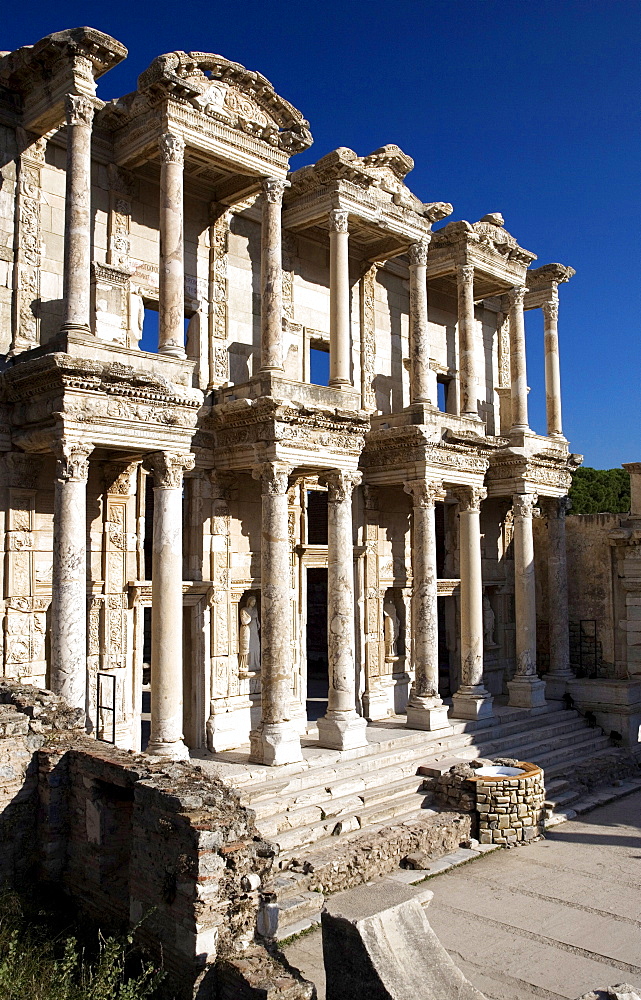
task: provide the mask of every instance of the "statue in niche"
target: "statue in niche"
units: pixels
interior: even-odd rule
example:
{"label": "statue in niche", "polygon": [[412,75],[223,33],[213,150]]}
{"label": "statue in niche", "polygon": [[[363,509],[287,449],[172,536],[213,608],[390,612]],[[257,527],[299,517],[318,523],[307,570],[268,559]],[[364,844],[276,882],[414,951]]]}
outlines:
{"label": "statue in niche", "polygon": [[143,297],[140,288],[134,287],[131,292],[130,301],[130,316],[131,336],[134,343],[138,344],[142,338],[145,313],[145,309]]}
{"label": "statue in niche", "polygon": [[256,596],[249,596],[245,604],[240,610],[239,647],[239,671],[241,675],[260,671],[260,622],[258,614]]}
{"label": "statue in niche", "polygon": [[394,603],[390,598],[384,602],[383,611],[383,625],[385,649],[385,656],[387,660],[398,656],[398,640],[400,629],[400,623],[397,611]]}
{"label": "statue in niche", "polygon": [[483,599],[483,615],[484,645],[488,648],[496,645],[494,634],[495,626],[495,615],[488,596],[484,594]]}

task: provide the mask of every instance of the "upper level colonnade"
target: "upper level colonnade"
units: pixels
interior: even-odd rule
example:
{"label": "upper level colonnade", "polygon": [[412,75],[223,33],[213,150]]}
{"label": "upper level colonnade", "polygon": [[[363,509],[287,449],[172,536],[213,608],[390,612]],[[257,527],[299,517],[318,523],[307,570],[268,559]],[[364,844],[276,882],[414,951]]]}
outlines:
{"label": "upper level colonnade", "polygon": [[[563,440],[558,339],[558,287],[575,272],[557,263],[531,269],[535,255],[519,246],[496,212],[473,224],[454,221],[433,232],[431,227],[452,213],[451,204],[421,202],[404,183],[414,161],[394,145],[384,146],[364,157],[342,146],[311,165],[289,173],[289,158],[312,143],[307,120],[260,75],[214,54],[175,52],[157,57],[138,79],[137,91],[106,103],[96,98],[96,79],[126,56],[126,48],[112,38],[87,27],[58,33],[0,58],[0,83],[20,96],[13,115],[21,136],[25,178],[40,141],[51,140],[66,147],[64,234],[60,335],[50,339],[49,350],[64,349],[64,343],[96,334],[98,302],[91,302],[95,218],[92,212],[92,176],[98,163],[131,176],[142,169],[158,183],[158,357],[185,360],[185,281],[195,278],[187,273],[185,242],[187,183],[197,183],[211,205],[233,214],[250,208],[260,225],[260,343],[252,373],[286,377],[286,328],[283,298],[283,242],[288,236],[303,237],[328,247],[329,388],[360,395],[360,405],[371,412],[378,408],[372,388],[383,331],[358,331],[362,351],[366,336],[374,339],[355,386],[352,288],[356,271],[376,284],[376,274],[394,262],[396,277],[406,276],[408,331],[405,362],[409,371],[409,392],[395,393],[392,412],[417,403],[437,408],[438,351],[430,311],[430,296],[446,295],[453,304],[456,332],[449,412],[482,425],[484,400],[500,398],[500,433],[511,436],[529,432],[524,310],[542,307],[545,318],[545,363],[548,436]],[[30,271],[28,252],[17,250],[11,354],[39,345],[32,328],[38,305],[27,294],[38,290],[37,260]],[[106,280],[128,287],[132,298],[133,257],[128,254],[129,237],[117,220],[126,210],[116,198],[111,210]],[[495,385],[489,385],[476,307],[492,300],[496,309],[497,363],[492,362]],[[230,348],[209,342],[209,354]],[[199,386],[213,389],[222,382],[210,379]],[[127,347],[137,346],[129,335]]]}

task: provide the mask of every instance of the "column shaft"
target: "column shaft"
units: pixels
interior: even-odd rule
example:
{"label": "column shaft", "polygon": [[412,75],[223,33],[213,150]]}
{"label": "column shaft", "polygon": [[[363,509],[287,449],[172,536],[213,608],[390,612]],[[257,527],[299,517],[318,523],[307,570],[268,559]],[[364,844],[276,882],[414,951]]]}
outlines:
{"label": "column shaft", "polygon": [[567,497],[547,499],[546,504],[548,531],[548,611],[549,633],[549,672],[545,676],[547,697],[559,699],[565,692],[566,682],[574,676],[570,666],[568,593],[565,518],[571,502]]}
{"label": "column shaft", "polygon": [[479,385],[476,360],[476,347],[474,301],[474,267],[470,265],[462,265],[457,268],[458,307],[460,388],[461,400],[461,416],[478,419],[478,395]]}
{"label": "column shaft", "polygon": [[511,431],[524,431],[529,429],[528,416],[526,357],[525,330],[523,304],[526,288],[522,286],[515,286],[509,293],[510,309],[509,313],[510,335],[511,395],[512,423]]}
{"label": "column shaft", "polygon": [[183,231],[184,143],[181,137],[168,133],[160,135],[159,146],[161,167],[160,182],[160,226],[159,299],[159,330],[158,353],[180,358],[186,357],[184,346],[184,264]]}
{"label": "column shaft", "polygon": [[267,178],[263,183],[263,199],[261,245],[261,371],[284,372],[282,319],[283,317],[282,294],[282,203],[284,192],[290,183],[283,179]]}
{"label": "column shaft", "polygon": [[183,618],[182,485],[184,468],[193,468],[194,460],[192,456],[160,452],[150,456],[147,463],[154,473],[154,505],[152,551],[152,623],[151,666],[151,733],[147,754],[185,760],[190,755],[183,741]]}
{"label": "column shaft", "polygon": [[262,713],[260,726],[250,734],[252,760],[261,763],[279,765],[302,760],[299,736],[291,720],[292,675],[291,620],[291,567],[288,522],[288,468],[276,463],[266,463],[253,470],[254,477],[262,480],[261,585],[261,681]]}
{"label": "column shaft", "polygon": [[328,486],[328,657],[329,679],[328,709],[325,716],[318,720],[319,744],[333,749],[346,750],[367,745],[365,732],[367,723],[355,710],[356,683],[353,532],[352,513],[352,490],[361,480],[361,473],[333,471],[320,477],[318,481]]}
{"label": "column shaft", "polygon": [[410,342],[410,354],[411,402],[427,402],[433,405],[437,404],[436,374],[432,369],[430,363],[430,352],[426,274],[426,268],[429,239],[419,242],[409,248]]}
{"label": "column shaft", "polygon": [[350,305],[348,212],[341,210],[331,210],[330,215],[330,371],[329,385],[336,388],[351,387],[350,366]]}
{"label": "column shaft", "polygon": [[87,679],[87,587],[86,576],[87,554],[86,519],[86,490],[89,464],[87,458],[92,446],[61,441],[57,449],[56,477],[54,487],[53,558],[51,618],[51,661],[50,684],[52,690],[61,696],[72,706],[86,711]]}
{"label": "column shaft", "polygon": [[483,593],[480,524],[480,504],[486,496],[486,489],[479,487],[464,487],[457,489],[460,505],[459,515],[460,527],[460,563],[461,685],[453,697],[453,708],[452,713],[455,718],[474,719],[492,716],[492,698],[484,687],[483,678]]}
{"label": "column shaft", "polygon": [[507,683],[510,694],[509,704],[515,707],[535,708],[545,705],[545,684],[538,679],[536,671],[536,601],[533,532],[532,525],[533,509],[537,499],[536,494],[518,494],[513,496],[514,530],[514,554],[516,642],[516,670],[513,680]]}
{"label": "column shaft", "polygon": [[67,95],[65,103],[67,132],[65,224],[63,279],[63,330],[77,330],[90,333],[91,207],[91,148],[92,124],[95,106],[91,98],[84,96]]}
{"label": "column shaft", "polygon": [[543,306],[544,326],[545,371],[547,432],[548,436],[563,437],[562,422],[559,345],[558,338],[558,293],[554,293],[557,297]]}
{"label": "column shaft", "polygon": [[439,695],[438,618],[438,592],[435,521],[435,502],[444,498],[442,484],[420,480],[406,483],[403,489],[413,497],[412,567],[413,582],[412,605],[413,664],[415,675],[407,709],[407,726],[414,729],[435,730],[447,727],[447,709]]}

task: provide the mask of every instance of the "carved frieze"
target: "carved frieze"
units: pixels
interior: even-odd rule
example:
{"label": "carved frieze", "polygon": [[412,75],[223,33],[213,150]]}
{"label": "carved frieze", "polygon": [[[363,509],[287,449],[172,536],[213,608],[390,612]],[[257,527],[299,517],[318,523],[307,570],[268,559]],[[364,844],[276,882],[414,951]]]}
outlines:
{"label": "carved frieze", "polygon": [[18,166],[17,199],[16,211],[18,228],[14,264],[14,287],[16,291],[13,321],[12,351],[17,352],[36,346],[39,342],[40,314],[40,271],[44,246],[41,233],[41,205],[43,201],[41,172],[44,164],[46,141],[19,129],[19,141],[21,149]]}
{"label": "carved frieze", "polygon": [[376,399],[374,387],[374,379],[376,375],[376,343],[375,308],[376,276],[380,265],[375,262],[362,276],[360,286],[361,338],[361,351],[362,405],[365,410],[372,411],[376,409]]}

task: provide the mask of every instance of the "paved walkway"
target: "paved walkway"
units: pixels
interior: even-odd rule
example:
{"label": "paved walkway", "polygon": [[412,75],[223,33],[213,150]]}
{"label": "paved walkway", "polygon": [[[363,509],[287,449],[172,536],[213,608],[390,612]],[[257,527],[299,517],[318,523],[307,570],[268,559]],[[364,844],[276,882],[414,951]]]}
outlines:
{"label": "paved walkway", "polygon": [[[474,985],[493,1000],[519,1000],[523,998],[576,998],[591,990],[627,981],[641,990],[641,793],[635,793],[549,831],[546,839],[528,847],[494,853],[429,881],[434,897],[427,912],[430,923],[457,964]],[[286,947],[287,958],[319,987],[319,1000],[324,998],[320,929]]]}

